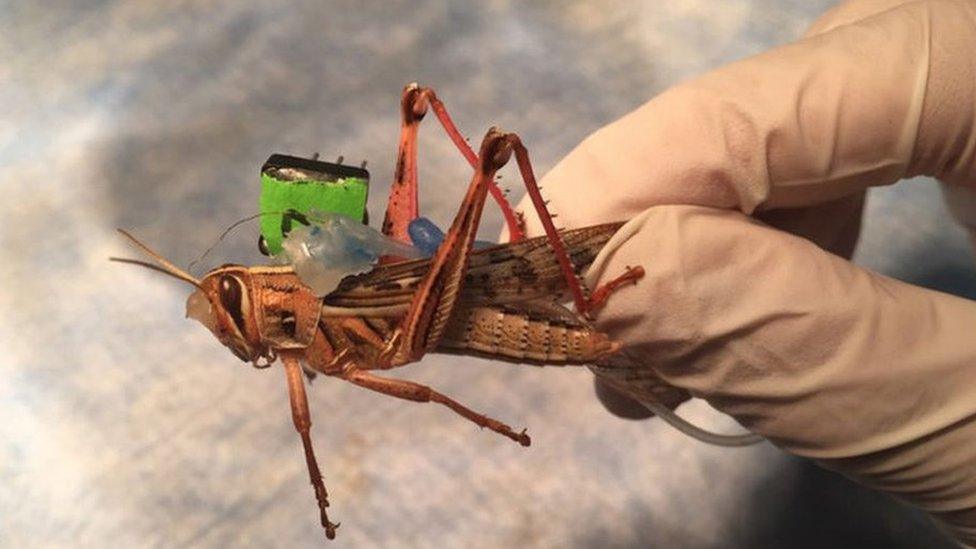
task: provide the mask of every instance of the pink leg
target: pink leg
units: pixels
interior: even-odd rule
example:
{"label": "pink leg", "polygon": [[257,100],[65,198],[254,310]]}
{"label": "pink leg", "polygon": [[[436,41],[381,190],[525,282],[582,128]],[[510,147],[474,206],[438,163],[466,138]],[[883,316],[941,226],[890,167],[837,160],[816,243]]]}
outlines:
{"label": "pink leg", "polygon": [[399,140],[396,167],[385,216],[382,227],[382,233],[409,244],[410,240],[407,230],[409,223],[418,216],[417,155],[417,139],[419,124],[426,111],[426,106],[419,110],[415,109],[417,90],[416,86],[408,85],[403,91],[401,99],[401,128]]}
{"label": "pink leg", "polygon": [[566,250],[558,231],[551,220],[553,216],[549,213],[534,175],[527,149],[516,134],[507,134],[507,138],[512,148],[529,196],[538,215],[547,237],[562,271],[578,312],[589,318],[601,307],[612,292],[628,282],[634,282],[644,275],[643,267],[630,268],[622,275],[598,288],[593,294],[588,296],[588,291],[577,276],[575,269]]}
{"label": "pink leg", "polygon": [[517,135],[513,134],[506,134],[513,149],[520,172],[525,184],[529,196],[538,215],[556,259],[562,271],[578,312],[588,317],[594,309],[591,301],[587,296],[588,292],[585,288],[576,274],[575,268],[570,259],[558,231],[554,225],[536,181],[527,150]]}
{"label": "pink leg", "polygon": [[[477,169],[477,156],[454,124],[442,102],[436,97],[433,91],[428,89],[430,104],[443,128],[459,150],[468,161],[472,168]],[[516,242],[525,239],[524,227],[519,215],[513,208],[493,179],[488,186],[489,193],[499,206],[509,230],[509,242]]]}
{"label": "pink leg", "polygon": [[[479,159],[454,124],[445,107],[430,88],[423,88],[411,83],[404,89],[401,100],[402,120],[397,159],[397,166],[382,230],[386,234],[404,242],[410,242],[407,230],[410,222],[418,217],[417,137],[419,124],[427,112],[428,107],[432,107],[438,120],[451,140],[473,168],[477,169]],[[518,217],[499,188],[492,179],[487,189],[499,205],[509,229],[511,242],[524,239],[524,231]]]}

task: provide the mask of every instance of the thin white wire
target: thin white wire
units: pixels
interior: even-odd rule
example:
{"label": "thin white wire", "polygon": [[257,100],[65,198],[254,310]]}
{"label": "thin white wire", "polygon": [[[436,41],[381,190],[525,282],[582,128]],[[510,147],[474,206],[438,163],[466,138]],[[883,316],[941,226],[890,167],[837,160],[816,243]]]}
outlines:
{"label": "thin white wire", "polygon": [[702,442],[718,446],[729,447],[740,447],[752,445],[762,442],[764,438],[757,434],[749,433],[730,435],[716,433],[700,428],[674,413],[670,408],[650,399],[638,399],[639,402],[667,423],[679,431]]}

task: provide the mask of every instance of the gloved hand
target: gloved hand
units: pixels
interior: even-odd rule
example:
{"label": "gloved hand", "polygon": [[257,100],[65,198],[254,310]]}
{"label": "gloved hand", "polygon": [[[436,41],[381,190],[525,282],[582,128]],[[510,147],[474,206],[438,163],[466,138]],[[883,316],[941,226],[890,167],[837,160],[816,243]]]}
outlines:
{"label": "gloved hand", "polygon": [[[842,259],[855,243],[864,189],[922,173],[948,183],[959,218],[976,228],[976,213],[961,203],[976,204],[976,3],[964,0],[921,1],[865,0],[844,4],[825,15],[802,40],[730,65],[673,88],[586,139],[541,181],[562,227],[630,219],[587,273],[591,283],[621,274],[627,265],[643,265],[646,278],[612,296],[596,323],[628,346],[620,361],[594,370],[623,391],[675,405],[689,394],[701,397],[784,449],[910,501],[942,520],[959,540],[976,545],[976,303],[898,282],[859,268]],[[530,235],[543,234],[533,215],[527,214]],[[764,224],[761,217],[804,238]],[[601,181],[599,193],[588,186]]]}

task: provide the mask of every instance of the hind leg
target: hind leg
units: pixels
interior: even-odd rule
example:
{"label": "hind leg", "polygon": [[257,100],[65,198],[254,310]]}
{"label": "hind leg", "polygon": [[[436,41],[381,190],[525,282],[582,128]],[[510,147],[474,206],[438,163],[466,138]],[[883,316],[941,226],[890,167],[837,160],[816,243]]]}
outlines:
{"label": "hind leg", "polygon": [[624,284],[638,280],[644,275],[643,267],[630,268],[622,275],[601,286],[591,294],[578,276],[560,235],[553,222],[553,216],[548,210],[536,180],[527,149],[516,134],[507,134],[507,138],[516,158],[519,170],[531,201],[539,217],[556,260],[559,265],[571,294],[577,311],[589,319],[603,305],[611,293]]}
{"label": "hind leg", "polygon": [[[478,157],[458,130],[443,104],[431,89],[412,83],[404,88],[401,99],[401,128],[395,173],[382,229],[383,233],[410,244],[408,225],[419,216],[417,161],[417,140],[419,125],[429,108],[433,109],[435,115],[450,139],[473,168],[478,168]],[[499,205],[510,233],[510,241],[515,242],[525,237],[519,217],[514,211],[502,192],[492,180],[488,184],[488,191]]]}

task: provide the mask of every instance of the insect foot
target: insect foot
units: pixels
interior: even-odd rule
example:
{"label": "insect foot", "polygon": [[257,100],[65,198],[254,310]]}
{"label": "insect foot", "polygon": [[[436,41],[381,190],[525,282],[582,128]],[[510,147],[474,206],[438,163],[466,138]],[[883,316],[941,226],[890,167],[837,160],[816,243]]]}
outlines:
{"label": "insect foot", "polygon": [[628,284],[636,284],[645,274],[643,267],[639,266],[633,267],[627,266],[624,273],[600,286],[595,289],[587,301],[588,308],[585,312],[588,316],[594,313],[603,307],[606,303],[610,295],[620,288]]}

